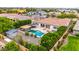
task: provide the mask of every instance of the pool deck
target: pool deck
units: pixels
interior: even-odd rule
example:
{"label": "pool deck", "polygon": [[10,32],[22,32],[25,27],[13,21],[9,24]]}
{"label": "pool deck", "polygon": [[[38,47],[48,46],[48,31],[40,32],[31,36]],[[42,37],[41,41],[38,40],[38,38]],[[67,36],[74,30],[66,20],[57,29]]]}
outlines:
{"label": "pool deck", "polygon": [[44,33],[48,33],[47,32],[46,28],[41,27],[37,27],[35,28],[31,28],[31,30],[36,30],[40,31]]}
{"label": "pool deck", "polygon": [[[37,37],[32,36],[28,36],[24,34],[22,35],[23,39],[23,40],[27,41],[29,43],[33,43],[37,45],[41,45],[39,43],[41,39],[41,37],[35,38]],[[33,28],[30,30],[36,30],[40,31],[44,33],[48,33],[46,32],[48,31],[43,28],[39,27],[37,28]]]}
{"label": "pool deck", "polygon": [[36,38],[31,36],[22,35],[23,39],[24,40],[28,42],[29,43],[33,43],[37,45],[39,45],[39,42],[40,38]]}

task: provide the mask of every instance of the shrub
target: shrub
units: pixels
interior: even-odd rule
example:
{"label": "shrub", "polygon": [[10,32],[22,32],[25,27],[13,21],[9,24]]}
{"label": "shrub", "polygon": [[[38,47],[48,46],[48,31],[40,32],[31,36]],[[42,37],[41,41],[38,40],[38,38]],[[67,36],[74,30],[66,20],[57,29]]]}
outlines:
{"label": "shrub", "polygon": [[66,30],[67,27],[63,26],[62,26],[60,27],[59,27],[57,31],[52,33],[50,33],[50,32],[46,34],[41,38],[41,43],[39,44],[47,48],[47,50],[51,49],[54,45],[60,38]]}
{"label": "shrub", "polygon": [[7,51],[19,51],[20,50],[18,45],[13,41],[12,41],[8,43],[7,43],[4,48],[6,52]]}
{"label": "shrub", "polygon": [[1,33],[0,35],[0,38],[1,40],[5,38],[4,37]]}
{"label": "shrub", "polygon": [[31,33],[32,38],[33,36],[35,35]]}
{"label": "shrub", "polygon": [[38,46],[38,51],[47,51],[47,49],[43,46]]}
{"label": "shrub", "polygon": [[15,28],[19,28],[19,27],[24,25],[31,24],[32,21],[30,20],[19,20],[14,23]]}
{"label": "shrub", "polygon": [[61,13],[63,14],[56,16],[59,18],[76,18],[78,17],[74,14],[69,14]]}
{"label": "shrub", "polygon": [[76,34],[77,37],[79,37],[79,34]]}
{"label": "shrub", "polygon": [[25,32],[25,35],[29,36],[29,32]]}
{"label": "shrub", "polygon": [[27,43],[26,41],[25,47],[29,49],[31,51],[48,51],[46,50],[48,49],[43,46],[39,46],[32,43]]}
{"label": "shrub", "polygon": [[31,51],[38,51],[38,46],[32,43],[28,44],[27,43],[26,48],[27,48]]}
{"label": "shrub", "polygon": [[14,22],[12,21],[11,20],[11,19],[3,17],[0,17],[0,33],[2,33],[14,28],[14,25],[13,27]]}

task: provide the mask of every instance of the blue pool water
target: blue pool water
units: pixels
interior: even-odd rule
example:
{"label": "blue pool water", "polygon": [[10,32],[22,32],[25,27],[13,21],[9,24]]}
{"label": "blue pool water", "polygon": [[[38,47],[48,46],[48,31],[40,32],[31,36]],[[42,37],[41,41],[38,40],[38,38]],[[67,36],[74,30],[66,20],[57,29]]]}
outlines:
{"label": "blue pool water", "polygon": [[38,37],[41,37],[45,34],[40,31],[36,30],[30,30],[27,32],[30,32],[34,34]]}

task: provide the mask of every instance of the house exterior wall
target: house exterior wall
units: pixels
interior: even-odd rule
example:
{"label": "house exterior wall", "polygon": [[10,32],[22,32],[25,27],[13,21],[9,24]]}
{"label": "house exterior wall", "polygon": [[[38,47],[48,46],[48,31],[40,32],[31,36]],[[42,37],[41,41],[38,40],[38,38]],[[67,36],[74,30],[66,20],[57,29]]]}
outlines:
{"label": "house exterior wall", "polygon": [[[44,28],[45,27],[53,31],[57,31],[57,27],[56,29],[57,26],[52,25],[44,24]],[[39,24],[38,22],[38,25],[35,26],[39,27],[42,27],[40,22]],[[43,25],[43,24],[42,23],[42,25]]]}
{"label": "house exterior wall", "polygon": [[[46,24],[35,22],[32,23],[32,24],[37,27],[42,27],[48,28],[48,29],[53,31],[57,31],[57,26]],[[43,26],[43,25],[44,25],[45,26]]]}
{"label": "house exterior wall", "polygon": [[58,31],[57,30],[56,26],[52,25],[50,25],[50,30],[54,31]]}
{"label": "house exterior wall", "polygon": [[41,27],[41,24],[39,22],[38,27]]}
{"label": "house exterior wall", "polygon": [[79,30],[73,30],[73,34],[79,34]]}

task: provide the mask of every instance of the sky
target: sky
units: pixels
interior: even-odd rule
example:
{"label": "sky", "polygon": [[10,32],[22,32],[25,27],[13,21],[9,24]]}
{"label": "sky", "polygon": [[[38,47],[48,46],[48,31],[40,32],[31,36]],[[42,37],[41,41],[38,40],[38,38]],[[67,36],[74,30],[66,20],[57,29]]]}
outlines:
{"label": "sky", "polygon": [[46,7],[53,8],[78,8],[79,6],[79,0],[0,0],[0,7],[35,7],[48,8]]}

